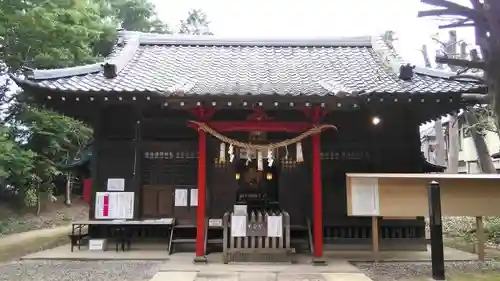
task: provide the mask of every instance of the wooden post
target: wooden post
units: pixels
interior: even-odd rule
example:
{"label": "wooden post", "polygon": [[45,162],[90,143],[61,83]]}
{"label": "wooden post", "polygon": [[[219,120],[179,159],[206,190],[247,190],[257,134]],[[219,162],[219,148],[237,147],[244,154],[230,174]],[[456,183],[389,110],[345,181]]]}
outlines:
{"label": "wooden post", "polygon": [[375,216],[373,217],[372,218],[372,247],[373,259],[374,261],[378,261],[379,259],[379,240],[380,242],[379,235],[379,218]]}
{"label": "wooden post", "polygon": [[483,220],[482,216],[477,216],[476,219],[476,229],[477,243],[476,250],[477,248],[478,259],[483,262],[485,261],[485,237]]}
{"label": "wooden post", "polygon": [[135,125],[135,131],[133,143],[134,143],[134,151],[133,174],[133,180],[135,187],[134,206],[136,206],[134,213],[134,218],[140,219],[143,215],[143,208],[144,210],[142,199],[141,201],[143,195],[142,191],[141,176],[142,153],[143,149],[142,140],[142,122],[141,124],[142,116],[142,108],[138,113],[138,119]]}
{"label": "wooden post", "polygon": [[432,181],[428,187],[428,195],[429,215],[431,238],[431,254],[432,272],[432,276],[434,280],[445,280],[444,253],[442,226],[441,204],[440,191],[440,186],[438,182]]}
{"label": "wooden post", "polygon": [[206,263],[207,261],[205,254],[205,239],[206,197],[206,132],[202,130],[198,130],[199,137],[198,144],[198,195],[197,218],[197,224],[196,247],[196,256],[194,260],[197,263]]}

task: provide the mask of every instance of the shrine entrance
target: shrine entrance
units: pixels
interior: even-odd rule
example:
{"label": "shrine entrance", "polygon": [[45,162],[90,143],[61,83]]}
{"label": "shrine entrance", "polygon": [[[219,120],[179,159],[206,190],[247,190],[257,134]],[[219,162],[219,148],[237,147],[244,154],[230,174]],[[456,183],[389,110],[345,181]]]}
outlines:
{"label": "shrine entrance", "polygon": [[269,161],[263,160],[264,161],[262,169],[259,169],[256,159],[240,159],[238,162],[236,172],[236,177],[238,184],[238,188],[236,194],[236,204],[247,205],[249,212],[260,210],[265,210],[278,211],[280,208],[278,193],[278,169],[274,165],[269,165]]}

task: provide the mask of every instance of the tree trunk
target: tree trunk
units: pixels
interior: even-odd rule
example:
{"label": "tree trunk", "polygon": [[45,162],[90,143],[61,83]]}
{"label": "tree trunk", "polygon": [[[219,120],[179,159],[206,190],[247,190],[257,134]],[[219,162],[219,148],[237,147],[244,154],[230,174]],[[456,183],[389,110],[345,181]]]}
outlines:
{"label": "tree trunk", "polygon": [[474,110],[475,109],[471,108],[464,113],[465,119],[471,133],[471,136],[475,145],[477,155],[478,159],[478,163],[480,168],[483,173],[497,173],[492,161],[488,148],[483,136],[478,131],[476,126],[474,125],[478,123],[478,121]]}
{"label": "tree trunk", "polygon": [[66,182],[65,199],[65,204],[68,206],[72,205],[71,204],[71,174],[69,171],[66,176]]}
{"label": "tree trunk", "polygon": [[480,48],[483,59],[486,63],[485,74],[491,103],[491,107],[495,115],[496,126],[500,124],[500,1],[496,0],[486,0],[482,1],[478,0],[471,0],[473,9],[484,17],[485,22],[475,22],[475,35],[476,43]]}
{"label": "tree trunk", "polygon": [[[457,114],[453,113],[449,115],[448,128],[448,166],[447,173],[458,173],[459,155],[459,130]],[[449,38],[445,50],[448,56],[457,57],[457,36],[456,31],[449,31]],[[460,50],[460,57],[467,56],[467,45],[462,42]],[[455,72],[459,69],[453,66],[449,66],[452,71]]]}
{"label": "tree trunk", "polygon": [[42,201],[41,196],[40,185],[39,181],[37,181],[36,194],[37,200],[37,204],[36,215],[38,216],[40,214],[41,210],[41,199]]}
{"label": "tree trunk", "polygon": [[448,166],[447,173],[458,173],[459,161],[459,141],[460,143],[459,134],[459,130],[458,119],[456,114],[451,114],[448,123],[448,139],[449,143],[448,152]]}
{"label": "tree trunk", "polygon": [[446,148],[444,135],[442,122],[439,118],[438,120],[436,120],[434,124],[436,140],[435,153],[436,159],[436,163],[434,164],[441,166],[446,167]]}
{"label": "tree trunk", "polygon": [[[441,119],[437,119],[434,124],[434,127],[436,139],[436,145],[434,149],[435,153],[435,164],[441,166],[446,166],[446,156],[445,158],[446,152],[444,134]],[[431,68],[432,66],[429,57],[428,53],[428,49],[426,45],[423,45],[421,50],[422,54],[426,67]]]}

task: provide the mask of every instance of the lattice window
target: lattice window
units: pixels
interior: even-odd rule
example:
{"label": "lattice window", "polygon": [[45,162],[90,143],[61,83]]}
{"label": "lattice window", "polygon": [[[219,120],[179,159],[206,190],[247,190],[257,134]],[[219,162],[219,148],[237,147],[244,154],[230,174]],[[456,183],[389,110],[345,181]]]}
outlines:
{"label": "lattice window", "polygon": [[161,185],[184,186],[192,186],[196,185],[197,179],[198,151],[187,151],[148,151],[144,153],[142,167],[142,185]]}

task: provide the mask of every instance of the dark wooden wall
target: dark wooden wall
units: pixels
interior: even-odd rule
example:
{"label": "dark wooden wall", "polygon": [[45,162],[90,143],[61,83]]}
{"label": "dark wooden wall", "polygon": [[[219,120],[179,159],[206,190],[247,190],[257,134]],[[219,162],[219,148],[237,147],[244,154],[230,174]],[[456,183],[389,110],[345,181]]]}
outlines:
{"label": "dark wooden wall", "polygon": [[[95,131],[95,175],[96,181],[94,191],[104,191],[107,178],[114,177],[126,178],[126,191],[136,191],[136,219],[154,211],[144,209],[151,199],[171,196],[176,186],[196,186],[197,152],[197,132],[186,125],[186,121],[193,119],[189,112],[168,110],[158,107],[138,109],[131,106],[114,106],[104,109],[99,113],[101,122]],[[349,220],[346,215],[345,172],[417,172],[420,168],[420,140],[417,123],[413,121],[412,112],[404,108],[393,108],[378,116],[383,120],[379,126],[375,126],[371,123],[372,113],[365,111],[345,111],[333,112],[325,117],[323,123],[334,124],[339,130],[324,132],[321,137],[324,214],[325,220],[332,223]],[[295,145],[288,147],[289,159],[282,159],[286,153],[285,149],[279,149],[276,164],[280,166],[279,173],[279,190],[281,206],[291,214],[292,224],[304,224],[306,217],[311,217],[312,201],[312,158],[310,140],[303,141],[304,163],[292,163],[295,158]],[[207,192],[208,215],[212,217],[221,217],[224,212],[232,209],[235,199],[238,186],[235,178],[235,167],[229,164],[223,165],[216,162],[219,152],[219,141],[208,136],[207,145]],[[271,111],[267,113],[276,120],[289,120],[306,121],[306,117],[299,111]],[[212,116],[216,120],[244,120],[251,111],[221,111]],[[176,156],[172,159],[147,159],[146,153],[154,152],[163,153],[176,151],[183,152],[183,156]],[[158,216],[175,215],[176,210],[157,207]],[[278,141],[293,136],[284,134],[268,134],[269,141]],[[231,134],[229,136],[248,142],[246,134]],[[190,208],[185,214],[190,220],[194,217],[196,207]],[[173,198],[157,201],[156,205],[173,204]],[[141,122],[139,139],[137,139],[137,121]],[[164,166],[169,163],[177,168],[170,170]],[[190,181],[181,179],[183,173]],[[186,173],[181,172],[185,164]],[[137,166],[134,175],[134,161]],[[146,192],[146,186],[152,187]]]}

